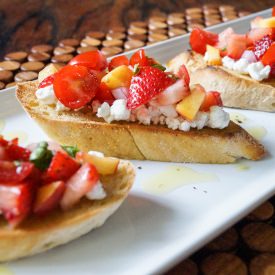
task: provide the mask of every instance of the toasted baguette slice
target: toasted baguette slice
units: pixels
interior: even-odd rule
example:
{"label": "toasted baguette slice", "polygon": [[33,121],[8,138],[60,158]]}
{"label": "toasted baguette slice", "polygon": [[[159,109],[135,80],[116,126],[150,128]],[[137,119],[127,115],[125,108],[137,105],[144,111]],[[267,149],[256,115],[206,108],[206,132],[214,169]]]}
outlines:
{"label": "toasted baguette slice", "polygon": [[194,52],[186,51],[177,56],[168,63],[169,69],[175,73],[178,72],[180,65],[184,64],[187,68],[190,74],[191,84],[199,83],[208,91],[220,91],[222,99],[225,106],[246,109],[258,110],[262,111],[275,112],[275,81],[257,81],[246,75],[239,74],[222,66],[208,66],[204,61],[203,56]]}
{"label": "toasted baguette slice", "polygon": [[24,221],[22,225],[15,229],[10,229],[4,220],[0,218],[0,262],[12,260],[42,252],[75,239],[102,225],[110,215],[112,215],[126,198],[135,178],[135,172],[133,166],[127,161],[120,161],[118,169],[114,175],[102,176],[101,181],[107,194],[105,199],[96,201],[92,201],[85,198],[80,201],[75,207],[67,211],[57,210],[44,217],[31,217]]}
{"label": "toasted baguette slice", "polygon": [[263,157],[265,150],[256,140],[240,127],[232,122],[227,128],[221,130],[217,129],[205,128],[201,130],[192,129],[190,132],[184,132],[177,130],[172,130],[162,126],[146,126],[135,123],[122,122],[109,124],[98,118],[88,109],[83,109],[80,111],[70,111],[57,113],[54,108],[39,103],[35,96],[35,91],[37,88],[37,82],[26,82],[18,85],[17,92],[17,97],[27,112],[44,130],[51,138],[62,144],[76,144],[82,151],[93,150],[103,151],[108,156],[114,156],[128,159],[151,160],[181,162],[214,163],[229,163],[243,157],[248,159],[257,160]]}

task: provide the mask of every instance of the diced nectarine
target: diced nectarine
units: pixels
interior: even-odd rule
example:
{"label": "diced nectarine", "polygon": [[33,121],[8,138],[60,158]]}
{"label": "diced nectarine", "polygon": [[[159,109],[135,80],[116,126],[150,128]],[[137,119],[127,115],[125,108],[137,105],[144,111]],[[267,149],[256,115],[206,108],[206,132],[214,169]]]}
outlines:
{"label": "diced nectarine", "polygon": [[34,213],[40,215],[44,214],[49,212],[58,206],[61,199],[65,190],[65,183],[62,181],[56,181],[49,184],[44,185],[38,188],[35,202],[34,207]]}
{"label": "diced nectarine", "polygon": [[205,90],[204,89],[201,85],[197,84],[196,84],[191,87],[191,93],[180,102],[176,105],[176,108],[177,112],[187,119],[192,121],[195,117],[201,106],[205,98],[206,94]]}
{"label": "diced nectarine", "polygon": [[114,174],[117,170],[119,163],[119,159],[115,158],[107,157],[100,157],[93,155],[91,155],[87,153],[79,152],[76,157],[77,160],[83,163],[88,162],[94,165],[96,168],[99,174],[104,175]]}
{"label": "diced nectarine", "polygon": [[57,72],[61,67],[59,65],[55,64],[51,64],[47,66],[42,70],[40,71],[38,75],[38,80],[40,84],[46,77],[47,77]]}
{"label": "diced nectarine", "polygon": [[103,77],[101,81],[105,83],[108,87],[110,89],[115,89],[121,87],[129,87],[131,82],[131,79],[133,75],[133,71],[127,66],[126,65],[122,65],[118,67],[117,67]]}
{"label": "diced nectarine", "polygon": [[217,65],[217,66],[222,64],[222,62],[220,54],[220,50],[212,46],[208,45],[206,47],[207,60],[207,64],[213,66],[213,65]]}
{"label": "diced nectarine", "polygon": [[259,27],[264,28],[275,28],[275,17],[271,17],[269,18],[263,19],[259,21]]}

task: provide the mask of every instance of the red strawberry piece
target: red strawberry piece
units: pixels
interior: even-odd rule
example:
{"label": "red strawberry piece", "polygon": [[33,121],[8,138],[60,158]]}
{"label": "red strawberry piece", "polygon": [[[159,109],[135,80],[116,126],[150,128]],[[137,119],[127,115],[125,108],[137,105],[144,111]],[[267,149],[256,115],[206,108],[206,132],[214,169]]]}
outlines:
{"label": "red strawberry piece", "polygon": [[271,70],[269,76],[269,78],[275,78],[275,64],[272,64],[271,66]]}
{"label": "red strawberry piece", "polygon": [[60,151],[57,151],[53,158],[52,159],[49,167],[46,172],[45,179],[46,182],[51,181],[66,180],[72,176],[79,168],[80,164],[67,154]]}
{"label": "red strawberry piece", "polygon": [[127,109],[135,109],[141,105],[146,103],[150,101],[154,97],[161,92],[166,88],[171,85],[176,81],[170,77],[164,72],[156,68],[149,66],[143,66],[138,74],[132,77],[131,83],[127,100]]}
{"label": "red strawberry piece", "polygon": [[21,182],[31,174],[34,167],[33,163],[27,162],[21,162],[18,166],[13,163],[15,162],[0,160],[0,182],[4,184],[4,183],[15,182]]}
{"label": "red strawberry piece", "polygon": [[254,49],[254,53],[258,60],[260,60],[260,59],[264,54],[273,42],[269,35],[266,35],[261,39],[255,42]]}
{"label": "red strawberry piece", "polygon": [[30,212],[32,204],[33,198],[33,193],[32,182],[23,182],[19,184],[12,183],[0,185],[0,209],[6,219],[12,227],[15,227],[25,219]]}
{"label": "red strawberry piece", "polygon": [[46,86],[52,85],[54,80],[55,74],[51,74],[53,75],[50,75],[43,80],[39,85],[38,87],[39,89],[41,88],[48,87]]}

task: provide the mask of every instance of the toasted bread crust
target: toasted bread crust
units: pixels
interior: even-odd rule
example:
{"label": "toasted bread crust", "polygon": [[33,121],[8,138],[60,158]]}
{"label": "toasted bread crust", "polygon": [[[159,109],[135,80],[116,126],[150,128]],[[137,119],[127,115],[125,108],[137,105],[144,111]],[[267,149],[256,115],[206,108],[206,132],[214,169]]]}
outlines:
{"label": "toasted bread crust", "polygon": [[75,239],[102,225],[110,215],[114,213],[127,196],[135,178],[135,172],[133,166],[127,161],[121,161],[117,171],[114,175],[102,176],[101,181],[107,194],[105,199],[97,201],[93,201],[83,198],[73,209],[66,211],[56,210],[44,217],[30,217],[18,228],[14,229],[10,229],[4,219],[0,219],[0,262],[12,260],[42,252]]}
{"label": "toasted bread crust", "polygon": [[215,90],[220,91],[223,102],[225,106],[246,109],[258,110],[262,111],[275,112],[275,83],[270,81],[265,81],[259,82],[245,75],[242,75],[227,69],[221,66],[207,66],[202,55],[192,52],[184,52],[169,62],[168,66],[173,72],[177,72],[181,64],[185,64],[189,72],[190,72],[191,84],[195,84],[198,83],[205,87],[207,91]]}
{"label": "toasted bread crust", "polygon": [[116,156],[122,158],[132,159],[183,162],[216,163],[228,163],[233,162],[237,159],[242,157],[255,160],[262,158],[265,152],[263,147],[243,129],[232,122],[227,128],[223,130],[207,128],[200,130],[193,129],[188,132],[184,132],[177,130],[172,130],[162,126],[147,126],[134,123],[123,122],[109,124],[98,118],[89,110],[85,109],[76,112],[70,111],[58,113],[51,107],[44,105],[40,105],[35,96],[35,91],[37,88],[37,82],[30,82],[18,85],[17,96],[19,100],[25,109],[30,115],[45,131],[49,136],[62,144],[77,144],[82,151],[93,150],[103,151],[107,156]]}

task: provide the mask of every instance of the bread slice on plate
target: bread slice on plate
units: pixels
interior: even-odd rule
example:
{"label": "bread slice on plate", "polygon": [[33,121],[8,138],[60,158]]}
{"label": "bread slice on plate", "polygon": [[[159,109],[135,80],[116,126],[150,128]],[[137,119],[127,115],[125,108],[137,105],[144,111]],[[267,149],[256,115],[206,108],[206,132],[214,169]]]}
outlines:
{"label": "bread slice on plate", "polygon": [[243,129],[231,121],[227,128],[221,130],[217,129],[206,128],[199,130],[192,129],[188,132],[169,129],[163,126],[147,126],[129,122],[112,123],[108,124],[102,119],[98,118],[92,113],[90,109],[83,109],[79,111],[68,111],[58,112],[53,108],[48,105],[41,105],[34,95],[38,85],[37,81],[18,84],[17,97],[26,111],[51,138],[62,144],[76,144],[82,151],[95,150],[102,151],[105,155],[129,159],[166,161],[173,162],[221,163],[230,163],[235,161],[240,158],[245,158],[255,160],[261,159],[265,153],[264,147]]}
{"label": "bread slice on plate", "polygon": [[115,212],[127,196],[135,177],[135,172],[133,166],[127,161],[121,161],[115,174],[106,176],[101,176],[101,181],[107,194],[106,199],[93,201],[83,198],[76,206],[71,209],[66,211],[56,210],[42,218],[40,217],[28,217],[18,228],[12,229],[9,228],[3,218],[0,218],[0,262],[13,260],[42,252],[66,243],[79,237],[100,226],[105,222],[107,218]]}
{"label": "bread slice on plate", "polygon": [[248,76],[237,73],[222,66],[208,66],[204,60],[202,55],[191,51],[186,51],[177,56],[168,63],[168,67],[172,72],[177,73],[181,65],[184,64],[187,68],[190,74],[191,84],[199,83],[208,91],[220,91],[224,106],[246,109],[258,110],[262,111],[275,112],[275,81],[257,81]]}

